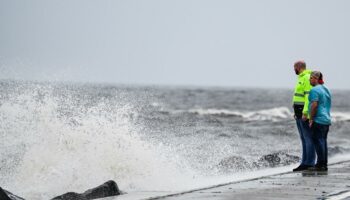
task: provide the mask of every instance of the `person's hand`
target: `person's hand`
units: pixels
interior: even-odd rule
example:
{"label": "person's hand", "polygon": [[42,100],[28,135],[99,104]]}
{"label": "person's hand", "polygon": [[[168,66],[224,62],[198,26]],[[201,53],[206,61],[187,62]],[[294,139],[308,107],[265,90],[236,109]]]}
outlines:
{"label": "person's hand", "polygon": [[311,128],[313,124],[313,120],[309,120],[309,127]]}
{"label": "person's hand", "polygon": [[308,119],[307,115],[303,114],[302,119],[303,121],[307,121]]}

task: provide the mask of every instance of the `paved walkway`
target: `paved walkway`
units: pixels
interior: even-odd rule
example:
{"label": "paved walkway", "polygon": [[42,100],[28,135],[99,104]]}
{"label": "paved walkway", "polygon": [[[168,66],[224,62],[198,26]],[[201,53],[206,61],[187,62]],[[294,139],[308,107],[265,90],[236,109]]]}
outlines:
{"label": "paved walkway", "polygon": [[151,199],[182,200],[186,199],[221,200],[244,199],[248,200],[255,199],[299,199],[345,199],[350,200],[350,161],[346,161],[329,165],[328,172],[289,172],[270,176],[232,183],[220,186],[204,189],[192,191],[160,197],[150,198]]}

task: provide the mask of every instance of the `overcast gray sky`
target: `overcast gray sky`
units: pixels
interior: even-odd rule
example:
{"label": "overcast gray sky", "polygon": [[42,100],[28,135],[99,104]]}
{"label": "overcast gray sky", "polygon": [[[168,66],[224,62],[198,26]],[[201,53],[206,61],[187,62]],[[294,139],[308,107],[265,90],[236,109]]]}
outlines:
{"label": "overcast gray sky", "polygon": [[76,0],[20,0],[0,0],[0,79],[52,80],[57,81],[102,82],[130,84],[181,85],[213,86],[274,87],[293,88],[296,77],[293,70],[293,63],[299,59],[304,59],[309,68],[320,70],[324,73],[326,84],[331,88],[350,89],[350,1],[346,0],[217,0],[133,0],[98,1]]}

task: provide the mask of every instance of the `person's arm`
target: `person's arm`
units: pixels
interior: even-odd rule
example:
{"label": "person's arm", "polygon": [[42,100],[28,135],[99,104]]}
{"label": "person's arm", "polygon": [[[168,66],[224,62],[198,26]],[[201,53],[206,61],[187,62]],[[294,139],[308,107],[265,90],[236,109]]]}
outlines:
{"label": "person's arm", "polygon": [[304,92],[305,97],[303,98],[305,98],[304,102],[304,106],[303,111],[302,110],[303,115],[302,117],[305,122],[309,117],[308,116],[309,100],[308,101],[309,91],[305,91],[307,92]]}
{"label": "person's arm", "polygon": [[307,78],[304,79],[304,84],[303,82],[304,88],[303,87],[304,91],[304,105],[303,112],[302,110],[303,115],[302,117],[305,122],[309,117],[308,115],[309,111],[308,112],[309,106],[309,93],[312,87],[310,83],[308,76],[309,77],[308,75]]}
{"label": "person's arm", "polygon": [[309,125],[311,127],[313,123],[314,117],[316,116],[318,104],[318,101],[312,101],[311,104],[310,116]]}

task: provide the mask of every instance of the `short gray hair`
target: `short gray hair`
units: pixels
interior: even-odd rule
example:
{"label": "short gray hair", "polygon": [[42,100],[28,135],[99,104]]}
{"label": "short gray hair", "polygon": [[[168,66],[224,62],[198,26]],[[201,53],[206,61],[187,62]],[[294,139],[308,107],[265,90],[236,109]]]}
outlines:
{"label": "short gray hair", "polygon": [[306,69],[306,64],[304,60],[298,60],[300,61],[296,61],[294,64],[294,66],[300,67],[301,68]]}
{"label": "short gray hair", "polygon": [[321,76],[322,78],[322,73],[319,71],[312,71],[311,76],[316,78],[319,79],[320,79]]}

